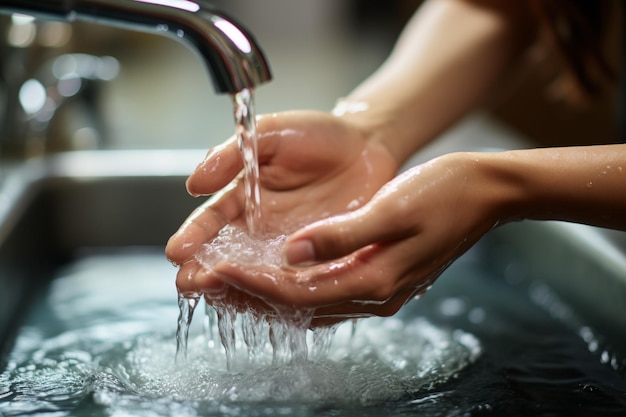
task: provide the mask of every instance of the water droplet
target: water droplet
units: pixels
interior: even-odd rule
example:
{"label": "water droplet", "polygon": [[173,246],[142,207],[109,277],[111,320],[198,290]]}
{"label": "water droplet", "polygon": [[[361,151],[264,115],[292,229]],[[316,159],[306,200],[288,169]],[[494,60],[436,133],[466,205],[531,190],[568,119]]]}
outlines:
{"label": "water droplet", "polygon": [[439,307],[441,314],[448,316],[457,316],[465,312],[466,307],[465,303],[462,299],[454,297],[450,297],[443,300],[442,301]]}
{"label": "water droplet", "polygon": [[588,181],[585,185],[586,188],[591,189],[593,187],[593,183],[592,181]]}
{"label": "water droplet", "polygon": [[357,209],[360,205],[360,201],[358,199],[354,199],[348,204],[347,209],[349,210],[353,210]]}
{"label": "water droplet", "polygon": [[468,314],[468,319],[471,323],[475,324],[479,324],[483,322],[484,322],[486,315],[485,311],[483,308],[477,307],[472,309],[471,309],[469,313]]}
{"label": "water droplet", "polygon": [[601,355],[600,359],[601,363],[605,364],[609,363],[610,357],[610,356],[609,352],[605,350],[605,351],[602,352]]}
{"label": "water droplet", "polygon": [[591,384],[582,384],[582,390],[586,392],[595,392],[599,390],[599,387],[595,385]]}

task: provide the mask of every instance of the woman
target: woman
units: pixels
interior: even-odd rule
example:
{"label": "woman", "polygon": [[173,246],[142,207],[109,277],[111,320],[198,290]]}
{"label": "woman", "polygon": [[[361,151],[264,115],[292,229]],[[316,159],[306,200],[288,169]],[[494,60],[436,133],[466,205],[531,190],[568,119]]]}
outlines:
{"label": "woman", "polygon": [[201,244],[211,240],[226,223],[242,224],[244,201],[241,180],[228,186],[243,168],[237,147],[233,140],[212,150],[187,181],[188,192],[201,196],[224,190],[196,211],[171,238],[165,251],[170,259],[181,266],[176,280],[180,290],[222,294],[226,287],[232,302],[308,307],[315,310],[314,327],[347,317],[394,314],[413,295],[425,291],[446,267],[498,224],[525,219],[561,220],[626,230],[626,144],[521,150],[493,153],[469,152],[448,154],[396,175],[409,157],[470,111],[485,102],[529,47],[546,35],[562,53],[577,87],[576,91],[589,96],[597,94],[612,74],[598,48],[603,19],[609,2],[462,0],[428,0],[408,24],[385,64],[339,104],[333,113],[287,112],[259,118],[259,158],[265,228],[270,233],[291,233],[283,250],[284,266],[262,268],[221,262],[208,271],[193,256]]}

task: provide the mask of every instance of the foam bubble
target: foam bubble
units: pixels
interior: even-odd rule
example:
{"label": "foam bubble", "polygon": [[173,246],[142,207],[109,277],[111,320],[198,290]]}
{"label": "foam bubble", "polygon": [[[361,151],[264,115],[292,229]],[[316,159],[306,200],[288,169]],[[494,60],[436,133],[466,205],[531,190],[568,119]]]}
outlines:
{"label": "foam bubble", "polygon": [[332,329],[323,329],[319,342],[314,341],[316,333],[304,331],[312,350],[308,358],[294,357],[275,362],[273,347],[267,342],[256,347],[256,357],[251,359],[247,352],[247,343],[239,333],[235,339],[234,366],[230,370],[226,364],[226,354],[219,343],[209,343],[202,331],[191,332],[187,360],[176,363],[173,359],[176,348],[172,335],[146,325],[133,326],[128,322],[107,322],[104,318],[96,324],[71,330],[49,338],[41,332],[23,332],[5,372],[0,377],[0,397],[10,401],[0,401],[0,413],[31,412],[54,409],[69,410],[92,401],[111,415],[209,415],[225,408],[237,410],[233,415],[248,415],[260,404],[271,408],[310,407],[369,405],[397,401],[446,381],[480,357],[481,345],[474,336],[466,332],[438,327],[423,319],[370,318],[360,321],[355,330],[350,323],[341,324],[332,340]]}
{"label": "foam bubble", "polygon": [[222,347],[208,347],[205,338],[199,335],[190,340],[188,360],[182,364],[172,364],[172,347],[152,338],[142,338],[135,348],[127,353],[127,362],[134,390],[145,396],[169,397],[181,400],[230,402],[300,402],[320,404],[358,404],[365,405],[400,399],[405,395],[445,381],[478,358],[482,349],[477,339],[469,333],[444,329],[434,326],[424,319],[416,319],[407,323],[394,319],[368,319],[360,323],[358,330],[353,334],[347,323],[341,326],[327,354],[277,364],[273,362],[271,348],[260,349],[258,359],[250,363],[239,343],[238,365],[232,370],[226,369]]}

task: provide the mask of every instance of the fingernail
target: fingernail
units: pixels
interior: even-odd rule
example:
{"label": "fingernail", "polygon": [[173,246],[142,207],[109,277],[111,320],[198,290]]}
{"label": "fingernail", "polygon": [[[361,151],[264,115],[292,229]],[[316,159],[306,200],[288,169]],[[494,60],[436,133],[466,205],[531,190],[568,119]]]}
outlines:
{"label": "fingernail", "polygon": [[190,179],[190,177],[186,179],[185,184],[186,189],[188,194],[193,197],[198,197],[199,195],[195,193],[191,190]]}
{"label": "fingernail", "polygon": [[301,265],[315,260],[315,250],[312,242],[308,240],[300,240],[291,243],[286,246],[284,253],[284,257],[286,264],[291,265]]}
{"label": "fingernail", "polygon": [[209,168],[214,162],[213,160],[218,153],[218,148],[213,148],[208,152],[203,160],[197,165],[195,169],[186,180],[185,185],[188,193],[193,197],[205,196],[208,194],[199,193],[194,191],[193,188],[198,184],[193,184],[198,181],[198,176],[200,176],[200,180],[210,174],[210,172],[215,168]]}

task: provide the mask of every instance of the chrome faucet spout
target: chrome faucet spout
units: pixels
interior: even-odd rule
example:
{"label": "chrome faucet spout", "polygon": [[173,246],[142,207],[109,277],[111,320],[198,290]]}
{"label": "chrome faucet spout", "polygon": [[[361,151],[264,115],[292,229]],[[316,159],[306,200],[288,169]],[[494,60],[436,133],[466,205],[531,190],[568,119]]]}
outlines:
{"label": "chrome faucet spout", "polygon": [[198,54],[208,68],[216,92],[233,94],[245,89],[253,89],[260,84],[271,80],[271,74],[267,60],[254,38],[243,26],[216,9],[204,0],[0,0],[0,13],[21,13],[47,19],[71,21],[80,20],[170,36],[185,43]]}

